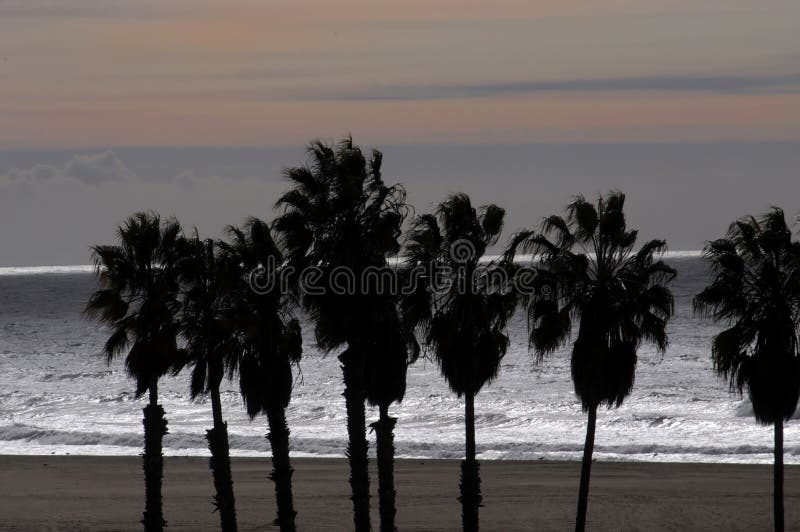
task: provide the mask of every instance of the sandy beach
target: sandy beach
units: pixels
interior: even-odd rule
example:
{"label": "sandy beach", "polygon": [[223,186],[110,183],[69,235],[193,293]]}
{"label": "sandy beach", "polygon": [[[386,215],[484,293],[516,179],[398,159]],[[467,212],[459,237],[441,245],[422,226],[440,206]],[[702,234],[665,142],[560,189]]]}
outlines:
{"label": "sandy beach", "polygon": [[[771,466],[595,462],[588,520],[589,530],[653,531],[766,530],[771,527]],[[0,458],[0,530],[138,530],[143,501],[140,461],[138,457],[4,456]],[[482,530],[500,531],[531,530],[569,530],[573,525],[579,469],[578,462],[544,462],[486,461],[482,463],[484,506],[481,511]],[[398,497],[398,527],[402,530],[459,530],[461,508],[456,500],[458,487],[458,462],[441,460],[398,460],[396,470]],[[342,459],[295,459],[295,497],[300,530],[347,530],[352,528],[346,462]],[[211,512],[212,481],[205,458],[169,457],[165,461],[165,513],[171,530],[217,530],[217,515]],[[238,516],[241,530],[271,530],[274,514],[273,487],[267,477],[270,459],[233,459]],[[800,467],[786,467],[786,530],[800,530]],[[373,523],[377,525],[377,496],[373,496]],[[378,486],[373,470],[373,495]]]}

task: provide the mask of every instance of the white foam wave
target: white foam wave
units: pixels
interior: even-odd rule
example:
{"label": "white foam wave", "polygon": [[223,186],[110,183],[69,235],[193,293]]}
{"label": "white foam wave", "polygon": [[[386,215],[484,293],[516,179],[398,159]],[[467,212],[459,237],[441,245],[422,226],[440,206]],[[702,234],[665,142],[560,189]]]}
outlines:
{"label": "white foam wave", "polygon": [[[61,265],[39,266],[22,266],[0,267],[0,276],[44,275],[47,274],[70,274],[93,273],[95,269],[94,265],[87,264],[83,265]],[[668,259],[691,258],[697,258],[702,256],[702,250],[677,250],[664,252],[661,257]],[[519,254],[515,257],[517,262],[529,262],[533,259],[533,255],[527,254]],[[501,256],[496,254],[488,254],[483,257],[483,262],[489,262],[499,260]],[[389,264],[395,265],[403,261],[404,257],[389,258]]]}
{"label": "white foam wave", "polygon": [[49,274],[69,274],[92,273],[95,267],[91,265],[61,265],[59,266],[34,266],[12,267],[0,267],[0,276],[44,275]]}
{"label": "white foam wave", "polygon": [[[15,454],[34,454],[31,450],[42,448],[61,449],[72,454],[137,454],[141,452],[142,438],[141,433],[56,430],[22,424],[0,426],[0,448]],[[773,448],[769,445],[740,444],[734,446],[682,444],[631,443],[627,444],[596,444],[595,453],[599,459],[618,460],[696,461],[700,462],[729,461],[758,462],[769,459]],[[496,441],[478,454],[481,459],[578,459],[584,449],[580,443],[546,443],[511,441]],[[459,442],[431,442],[399,440],[395,444],[398,458],[459,459],[463,457],[463,445]],[[334,457],[344,456],[346,440],[335,438],[294,438],[292,440],[292,453],[297,456]],[[164,437],[165,454],[174,455],[202,455],[208,452],[204,433],[170,433]],[[230,434],[230,447],[234,455],[262,455],[270,453],[270,445],[265,436]],[[787,445],[784,450],[789,463],[800,463],[800,445]],[[374,457],[374,444],[369,448]]]}
{"label": "white foam wave", "polygon": [[[702,250],[676,250],[674,251],[667,251],[656,256],[667,259],[699,258],[703,256]],[[515,262],[525,263],[533,261],[535,259],[535,255],[531,254],[517,254],[515,257]],[[502,256],[498,255],[485,255],[482,260],[486,262],[499,260]]]}

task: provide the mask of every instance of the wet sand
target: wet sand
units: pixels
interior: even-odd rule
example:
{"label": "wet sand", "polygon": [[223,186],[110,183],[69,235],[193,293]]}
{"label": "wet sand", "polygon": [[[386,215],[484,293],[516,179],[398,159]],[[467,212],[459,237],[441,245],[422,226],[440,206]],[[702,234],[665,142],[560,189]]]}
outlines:
{"label": "wet sand", "polygon": [[[772,527],[772,466],[706,464],[594,463],[587,530],[654,531],[767,530]],[[0,530],[138,530],[143,506],[143,488],[140,457],[0,456]],[[580,463],[576,462],[483,461],[481,465],[484,506],[481,510],[481,529],[487,531],[570,530],[573,526]],[[400,530],[459,530],[461,506],[457,503],[459,462],[440,460],[398,460],[396,465],[397,523]],[[295,459],[294,491],[299,530],[352,530],[347,464],[345,459]],[[212,481],[206,458],[166,457],[164,482],[165,514],[170,530],[218,530],[218,517],[211,509]],[[270,459],[233,459],[233,471],[240,530],[275,530],[271,523],[275,515],[273,487],[268,478]],[[787,467],[785,481],[786,530],[800,530],[800,467]],[[377,527],[377,478],[372,461],[372,520]]]}

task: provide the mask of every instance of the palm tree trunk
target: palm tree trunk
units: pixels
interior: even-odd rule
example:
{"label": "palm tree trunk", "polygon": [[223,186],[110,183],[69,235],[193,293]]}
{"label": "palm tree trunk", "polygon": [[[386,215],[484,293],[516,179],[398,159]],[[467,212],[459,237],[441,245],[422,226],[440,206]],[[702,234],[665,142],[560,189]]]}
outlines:
{"label": "palm tree trunk", "polygon": [[296,513],[293,506],[292,481],[293,470],[291,466],[289,452],[289,437],[290,433],[287,422],[284,408],[280,407],[268,410],[267,415],[269,430],[267,437],[271,445],[273,469],[269,477],[275,484],[277,515],[274,524],[278,526],[282,532],[294,532]]}
{"label": "palm tree trunk", "polygon": [[223,421],[219,386],[215,385],[210,391],[212,405],[213,423],[213,428],[206,431],[206,437],[211,455],[210,466],[212,470],[214,483],[216,491],[215,498],[215,505],[220,514],[222,532],[235,532],[237,528],[234,493],[230,459],[229,442],[227,428],[227,424]]}
{"label": "palm tree trunk", "polygon": [[774,500],[774,523],[776,532],[784,532],[783,486],[783,420],[779,419],[774,425],[775,434],[774,437],[774,484],[773,494]]}
{"label": "palm tree trunk", "polygon": [[365,362],[362,352],[349,348],[340,356],[345,386],[344,394],[347,416],[347,426],[349,442],[346,452],[349,461],[350,469],[351,499],[353,504],[355,532],[366,532],[371,529],[370,518],[369,497],[368,447],[366,435],[365,390],[364,382]]}
{"label": "palm tree trunk", "polygon": [[582,462],[578,504],[575,532],[583,532],[585,529],[586,517],[588,505],[588,498],[590,478],[595,435],[597,405],[593,405],[589,408],[588,415],[587,431]]}
{"label": "palm tree trunk", "polygon": [[145,482],[145,489],[146,500],[142,523],[146,532],[161,532],[167,523],[163,518],[162,495],[163,462],[162,445],[163,437],[168,431],[163,408],[158,403],[158,383],[156,377],[149,383],[149,403],[143,410],[144,440],[143,467]]}
{"label": "palm tree trunk", "polygon": [[376,431],[379,489],[380,532],[396,532],[395,521],[396,509],[395,504],[394,473],[393,475],[394,460],[393,431],[397,420],[389,415],[388,404],[380,404],[379,409],[380,414],[379,420],[370,426]]}
{"label": "palm tree trunk", "polygon": [[479,528],[479,509],[482,499],[480,489],[480,482],[479,465],[476,459],[474,404],[474,394],[468,391],[465,395],[465,459],[461,465],[461,495],[459,499],[462,505],[462,523],[464,532],[477,532]]}

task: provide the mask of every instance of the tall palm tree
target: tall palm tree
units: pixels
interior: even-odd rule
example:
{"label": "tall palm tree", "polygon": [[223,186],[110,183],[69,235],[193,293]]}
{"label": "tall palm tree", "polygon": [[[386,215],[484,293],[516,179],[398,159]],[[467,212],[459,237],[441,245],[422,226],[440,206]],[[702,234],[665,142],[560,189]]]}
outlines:
{"label": "tall palm tree", "polygon": [[577,336],[572,348],[571,371],[575,391],[588,417],[587,430],[582,463],[576,529],[583,532],[585,526],[597,410],[601,404],[618,408],[633,389],[638,348],[643,341],[653,344],[662,353],[667,347],[666,325],[673,312],[673,297],[667,286],[677,272],[653,256],[666,249],[666,242],[658,240],[649,241],[634,252],[638,231],[628,229],[624,213],[625,196],[620,192],[612,192],[592,204],[579,195],[567,207],[566,217],[549,216],[542,224],[541,232],[523,231],[514,236],[505,257],[512,261],[517,250],[537,254],[540,260],[539,291],[523,300],[528,316],[530,345],[534,350],[538,361],[565,345],[570,338],[574,320],[579,320]]}
{"label": "tall palm tree", "polygon": [[269,430],[267,437],[271,445],[273,470],[270,476],[275,485],[277,513],[275,523],[284,532],[296,530],[292,489],[292,470],[289,453],[289,429],[286,418],[286,409],[290,402],[294,380],[292,368],[299,362],[302,354],[302,342],[300,326],[292,314],[292,302],[281,290],[281,285],[277,282],[278,268],[283,262],[282,254],[272,237],[269,226],[259,219],[251,218],[241,227],[228,227],[230,241],[219,243],[229,269],[234,274],[225,277],[234,281],[228,288],[229,319],[232,324],[236,347],[231,369],[238,370],[240,389],[248,415],[252,419],[261,414],[266,414]]}
{"label": "tall palm tree", "polygon": [[436,213],[420,216],[414,221],[406,247],[408,265],[422,270],[427,281],[417,285],[417,290],[403,302],[404,314],[411,322],[419,325],[424,341],[430,349],[452,391],[465,400],[465,458],[461,465],[461,495],[463,530],[477,531],[481,500],[479,466],[476,458],[474,396],[497,375],[508,344],[505,326],[513,311],[513,299],[503,292],[494,290],[480,282],[479,262],[488,247],[496,243],[503,226],[504,210],[492,204],[475,210],[466,194],[456,194],[448,198],[438,206]]}
{"label": "tall palm tree", "polygon": [[784,530],[783,499],[783,424],[794,414],[800,395],[800,356],[797,330],[800,325],[800,243],[792,241],[782,210],[774,208],[759,218],[751,217],[742,218],[731,225],[726,237],[706,244],[704,254],[713,274],[712,281],[694,300],[695,309],[699,314],[727,324],[728,328],[714,337],[712,348],[714,368],[719,375],[729,380],[731,388],[741,394],[747,387],[756,420],[761,424],[774,426],[774,523],[776,532]]}
{"label": "tall palm tree", "polygon": [[156,213],[140,212],[129,217],[117,230],[118,243],[114,245],[100,245],[92,247],[96,273],[100,287],[89,299],[86,309],[87,314],[110,326],[111,333],[103,349],[109,362],[127,350],[125,366],[128,373],[136,382],[135,394],[137,398],[149,391],[149,404],[143,409],[144,441],[143,467],[146,489],[146,500],[142,523],[146,531],[161,531],[166,524],[163,516],[161,491],[163,468],[162,441],[167,431],[167,423],[162,406],[158,404],[158,380],[174,366],[177,359],[178,310],[178,282],[175,265],[177,258],[177,242],[181,232],[180,224],[173,218],[162,220]]}
{"label": "tall palm tree", "polygon": [[185,364],[191,366],[190,395],[193,400],[207,393],[211,399],[213,428],[205,432],[212,458],[210,462],[216,491],[215,504],[220,516],[222,530],[228,532],[236,531],[237,526],[227,426],[223,418],[220,391],[222,379],[233,364],[232,325],[227,308],[228,287],[229,283],[225,266],[216,253],[216,245],[213,239],[201,240],[196,231],[192,237],[181,240],[181,257],[178,270],[184,293],[181,317],[181,333],[185,340],[184,356],[179,367],[174,368],[176,373]]}
{"label": "tall palm tree", "polygon": [[[339,356],[343,372],[349,444],[346,451],[351,471],[350,481],[356,531],[370,530],[369,503],[369,486],[365,410],[367,359],[371,352],[369,326],[384,303],[385,297],[364,287],[360,281],[368,268],[386,267],[386,256],[397,252],[401,225],[405,215],[405,193],[401,186],[386,186],[381,175],[382,154],[374,149],[368,160],[349,136],[333,147],[316,140],[308,146],[309,165],[287,168],[284,172],[292,187],[276,203],[282,214],[273,222],[286,250],[287,266],[296,273],[312,271],[319,273],[313,290],[303,290],[301,301],[314,323],[317,343],[326,352],[345,347]],[[310,279],[297,277],[295,287]],[[351,281],[350,286],[341,286]]]}

